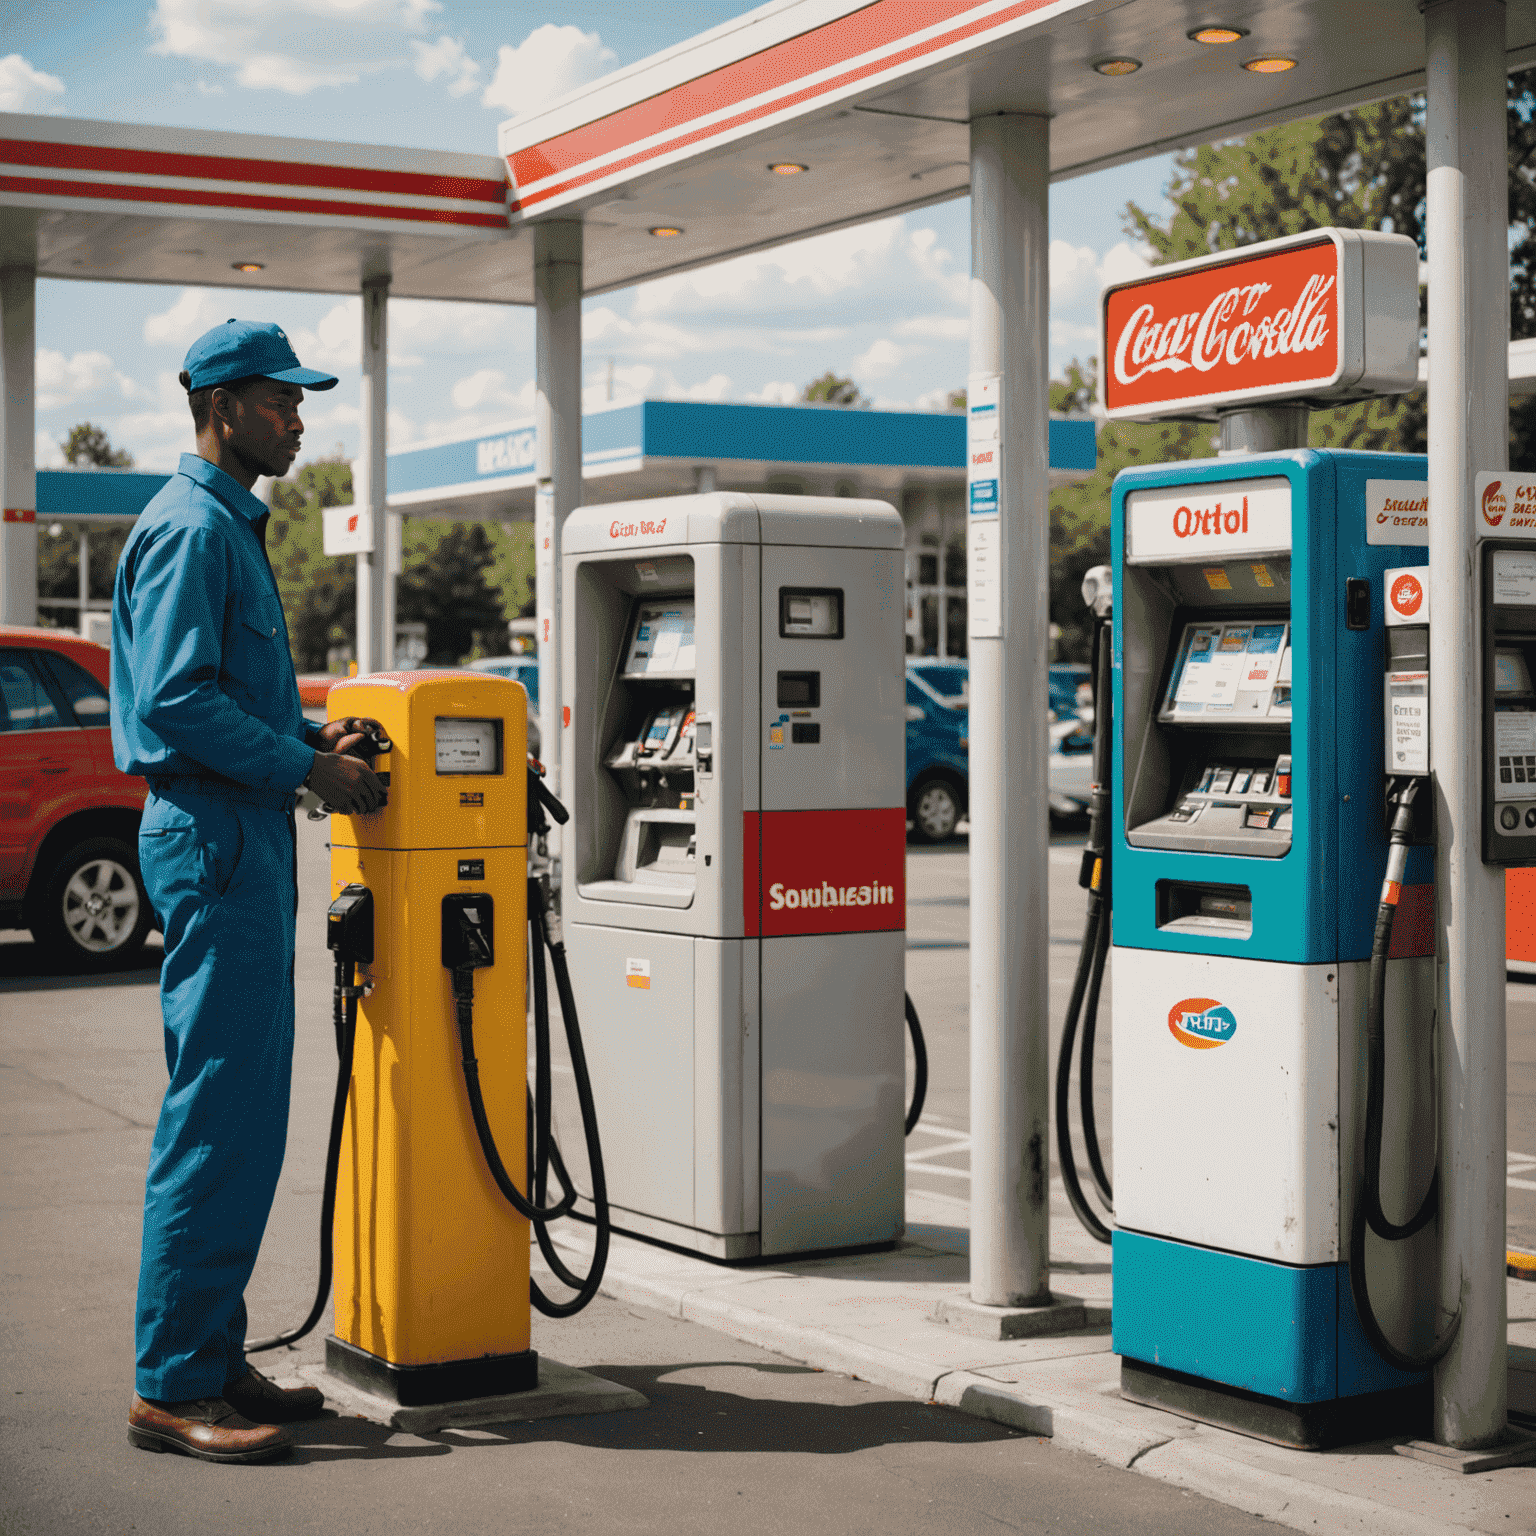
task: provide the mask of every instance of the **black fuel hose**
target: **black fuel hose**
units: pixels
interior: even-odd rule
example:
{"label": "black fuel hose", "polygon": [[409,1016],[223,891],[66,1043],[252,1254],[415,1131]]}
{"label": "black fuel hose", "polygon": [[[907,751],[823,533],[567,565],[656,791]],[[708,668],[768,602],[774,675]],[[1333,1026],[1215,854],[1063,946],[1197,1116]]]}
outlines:
{"label": "black fuel hose", "polygon": [[[548,1317],[563,1318],[576,1314],[596,1296],[606,1267],[611,1229],[604,1168],[589,1075],[562,941],[550,923],[540,880],[529,879],[528,895],[535,1011],[535,1083],[533,1093],[533,1159],[528,1169],[531,1201],[519,1191],[505,1168],[486,1112],[474,1050],[473,970],[465,966],[452,972],[463,1072],[473,1122],[486,1164],[502,1196],[532,1225],[541,1253],[558,1279],[578,1292],[566,1301],[554,1301],[530,1278],[530,1298],[535,1308]],[[590,1172],[596,1241],[588,1275],[576,1275],[562,1261],[547,1232],[549,1222],[573,1212],[578,1194],[551,1135],[551,1085],[547,984],[543,972],[546,948],[552,965],[580,1107]],[[565,1193],[552,1207],[542,1204],[549,1169],[553,1169]]]}
{"label": "black fuel hose", "polygon": [[906,1113],[904,1124],[904,1135],[909,1136],[918,1123],[925,1103],[928,1081],[928,1061],[925,1042],[917,1012],[909,993],[904,995],[904,1013],[914,1058],[914,1080],[912,1100]]}
{"label": "black fuel hose", "polygon": [[1093,1096],[1093,1058],[1099,1001],[1111,937],[1112,892],[1108,838],[1112,760],[1111,624],[1106,616],[1095,625],[1092,675],[1094,706],[1093,782],[1089,808],[1090,824],[1078,881],[1089,892],[1085,930],[1059,1048],[1055,1086],[1055,1117],[1058,1162],[1068,1199],[1081,1224],[1098,1242],[1110,1244],[1113,1231],[1092,1207],[1083,1189],[1072,1141],[1070,1124],[1071,1076],[1074,1053],[1078,1056],[1080,1114],[1088,1166],[1098,1193],[1108,1211],[1113,1212],[1113,1192],[1100,1147]]}
{"label": "black fuel hose", "polygon": [[1385,979],[1396,910],[1406,869],[1418,778],[1408,778],[1389,782],[1389,806],[1393,809],[1387,866],[1379,901],[1370,962],[1366,1032],[1367,1080],[1364,1159],[1354,1205],[1349,1252],[1350,1287],[1362,1328],[1374,1350],[1398,1369],[1409,1372],[1425,1372],[1445,1356],[1457,1336],[1462,1316],[1460,1305],[1444,1337],[1420,1356],[1399,1349],[1386,1338],[1371,1304],[1366,1269],[1366,1234],[1369,1229],[1386,1241],[1404,1241],[1425,1227],[1438,1211],[1438,1167],[1417,1212],[1404,1224],[1393,1223],[1382,1210],[1381,1165],[1384,1130],[1385,1025]]}
{"label": "black fuel hose", "polygon": [[245,1343],[247,1355],[290,1345],[310,1334],[323,1315],[330,1296],[333,1273],[333,1229],[340,1155],[352,1074],[358,1002],[362,989],[355,985],[355,964],[338,955],[335,964],[335,982],[333,994],[333,1018],[338,1054],[338,1070],[328,1142],[320,1224],[320,1273],[315,1297],[309,1314],[297,1328],[272,1336]]}

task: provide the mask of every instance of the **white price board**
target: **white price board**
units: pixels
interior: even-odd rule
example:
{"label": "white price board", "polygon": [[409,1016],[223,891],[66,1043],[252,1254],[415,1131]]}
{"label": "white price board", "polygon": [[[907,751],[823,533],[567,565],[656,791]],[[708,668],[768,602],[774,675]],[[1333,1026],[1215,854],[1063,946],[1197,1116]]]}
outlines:
{"label": "white price board", "polygon": [[1536,606],[1536,551],[1495,550],[1493,558],[1492,602],[1497,605]]}
{"label": "white price board", "polygon": [[1429,723],[1428,706],[1429,674],[1425,671],[1387,673],[1385,707],[1388,731],[1386,744],[1388,773],[1420,775],[1429,773]]}
{"label": "white price board", "polygon": [[1001,537],[999,519],[971,520],[968,530],[968,635],[973,638],[1000,638],[1002,633],[1001,594]]}

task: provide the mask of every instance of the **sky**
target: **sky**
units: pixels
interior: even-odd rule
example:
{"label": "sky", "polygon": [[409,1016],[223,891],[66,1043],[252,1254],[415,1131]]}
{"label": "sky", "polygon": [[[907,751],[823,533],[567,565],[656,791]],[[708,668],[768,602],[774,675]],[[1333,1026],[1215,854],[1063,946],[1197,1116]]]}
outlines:
{"label": "sky", "polygon": [[[568,0],[564,5],[474,0],[108,0],[0,0],[0,109],[494,154],[499,122],[753,8],[739,0]],[[876,406],[940,409],[966,376],[969,205],[964,199],[589,299],[584,306],[584,387],[589,403],[637,396],[784,403],[827,369],[852,377]],[[195,288],[40,281],[37,293],[37,463],[61,463],[59,443],[77,421],[91,419],[147,468],[169,469],[191,444],[185,397],[175,380],[188,344],[209,327],[232,317],[281,322],[304,362],[339,374],[338,388],[307,400],[304,458],[358,447],[359,302],[356,298]],[[390,302],[389,446],[473,432],[531,414],[534,331],[531,308],[399,300]],[[1127,201],[1161,212],[1172,161],[1162,156],[1052,187],[1050,213],[1051,369],[1096,351],[1096,304],[1101,283],[1137,272],[1146,258],[1121,227]]]}

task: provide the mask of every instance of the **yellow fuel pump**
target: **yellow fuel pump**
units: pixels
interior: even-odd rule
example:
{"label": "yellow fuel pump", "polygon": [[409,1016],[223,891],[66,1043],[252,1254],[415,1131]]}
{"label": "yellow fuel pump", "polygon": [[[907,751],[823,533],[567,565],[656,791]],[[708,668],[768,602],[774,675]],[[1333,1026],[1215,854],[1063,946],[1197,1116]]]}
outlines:
{"label": "yellow fuel pump", "polygon": [[[383,726],[372,760],[389,798],[376,814],[331,817],[332,885],[326,940],[335,960],[334,1021],[339,1062],[321,1209],[319,1282],[311,1311],[296,1328],[247,1344],[248,1354],[293,1344],[317,1326],[335,1284],[335,1334],[327,1340],[327,1367],[340,1377],[408,1406],[524,1391],[538,1385],[537,1355],[530,1346],[530,1303],[549,1318],[569,1318],[590,1303],[603,1278],[610,1236],[606,1181],[590,1082],[561,931],[543,872],[529,868],[530,841],[542,850],[548,819],[569,820],[526,752],[526,693],[510,680],[454,671],[377,674],[336,687],[329,697],[331,719],[361,713]],[[552,971],[582,1123],[591,1192],[584,1211],[553,1134],[548,973]],[[548,1236],[548,1223],[570,1214],[596,1228],[587,1274],[573,1272]],[[547,1296],[530,1275],[530,1225],[548,1269],[576,1294],[563,1301]],[[535,1088],[526,1080],[529,999],[535,1047]],[[551,1174],[563,1193],[546,1204]]]}
{"label": "yellow fuel pump", "polygon": [[373,958],[364,964],[353,1053],[352,1094],[342,1147],[334,1218],[335,1336],[327,1341],[327,1369],[403,1403],[432,1402],[521,1390],[537,1383],[537,1359],[530,1347],[529,1222],[504,1200],[482,1153],[464,1087],[452,976],[442,957],[444,898],[478,897],[488,918],[495,959],[476,974],[478,1079],[490,1127],[510,1178],[526,1190],[526,970],[527,834],[526,693],[508,680],[456,671],[374,675],[340,684],[329,695],[330,716],[369,715],[383,724],[391,746],[373,765],[387,779],[388,803],[372,816],[331,816],[332,896],[361,885],[373,895]]}

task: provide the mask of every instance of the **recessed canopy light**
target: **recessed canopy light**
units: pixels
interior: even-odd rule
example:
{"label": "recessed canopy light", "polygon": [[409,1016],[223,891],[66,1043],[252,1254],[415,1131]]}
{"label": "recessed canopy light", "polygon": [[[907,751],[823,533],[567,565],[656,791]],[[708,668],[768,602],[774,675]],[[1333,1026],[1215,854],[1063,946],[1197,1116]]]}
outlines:
{"label": "recessed canopy light", "polygon": [[784,176],[794,176],[806,171],[810,168],[804,164],[792,162],[776,162],[768,165],[768,170],[775,175]]}
{"label": "recessed canopy light", "polygon": [[1297,60],[1283,56],[1265,56],[1244,61],[1242,67],[1249,72],[1259,74],[1276,74],[1288,71],[1296,67]]}
{"label": "recessed canopy light", "polygon": [[681,236],[685,232],[681,227],[673,226],[657,226],[649,229],[649,235],[659,239],[669,239]]}
{"label": "recessed canopy light", "polygon": [[1245,30],[1233,27],[1212,25],[1195,29],[1188,34],[1190,39],[1199,43],[1209,45],[1220,45],[1232,43],[1247,35]]}
{"label": "recessed canopy light", "polygon": [[1117,77],[1131,74],[1142,68],[1141,61],[1126,57],[1116,57],[1097,61],[1091,66],[1095,71],[1105,76]]}
{"label": "recessed canopy light", "polygon": [[246,261],[233,263],[231,268],[239,272],[249,274],[260,272],[265,268],[263,263]]}

